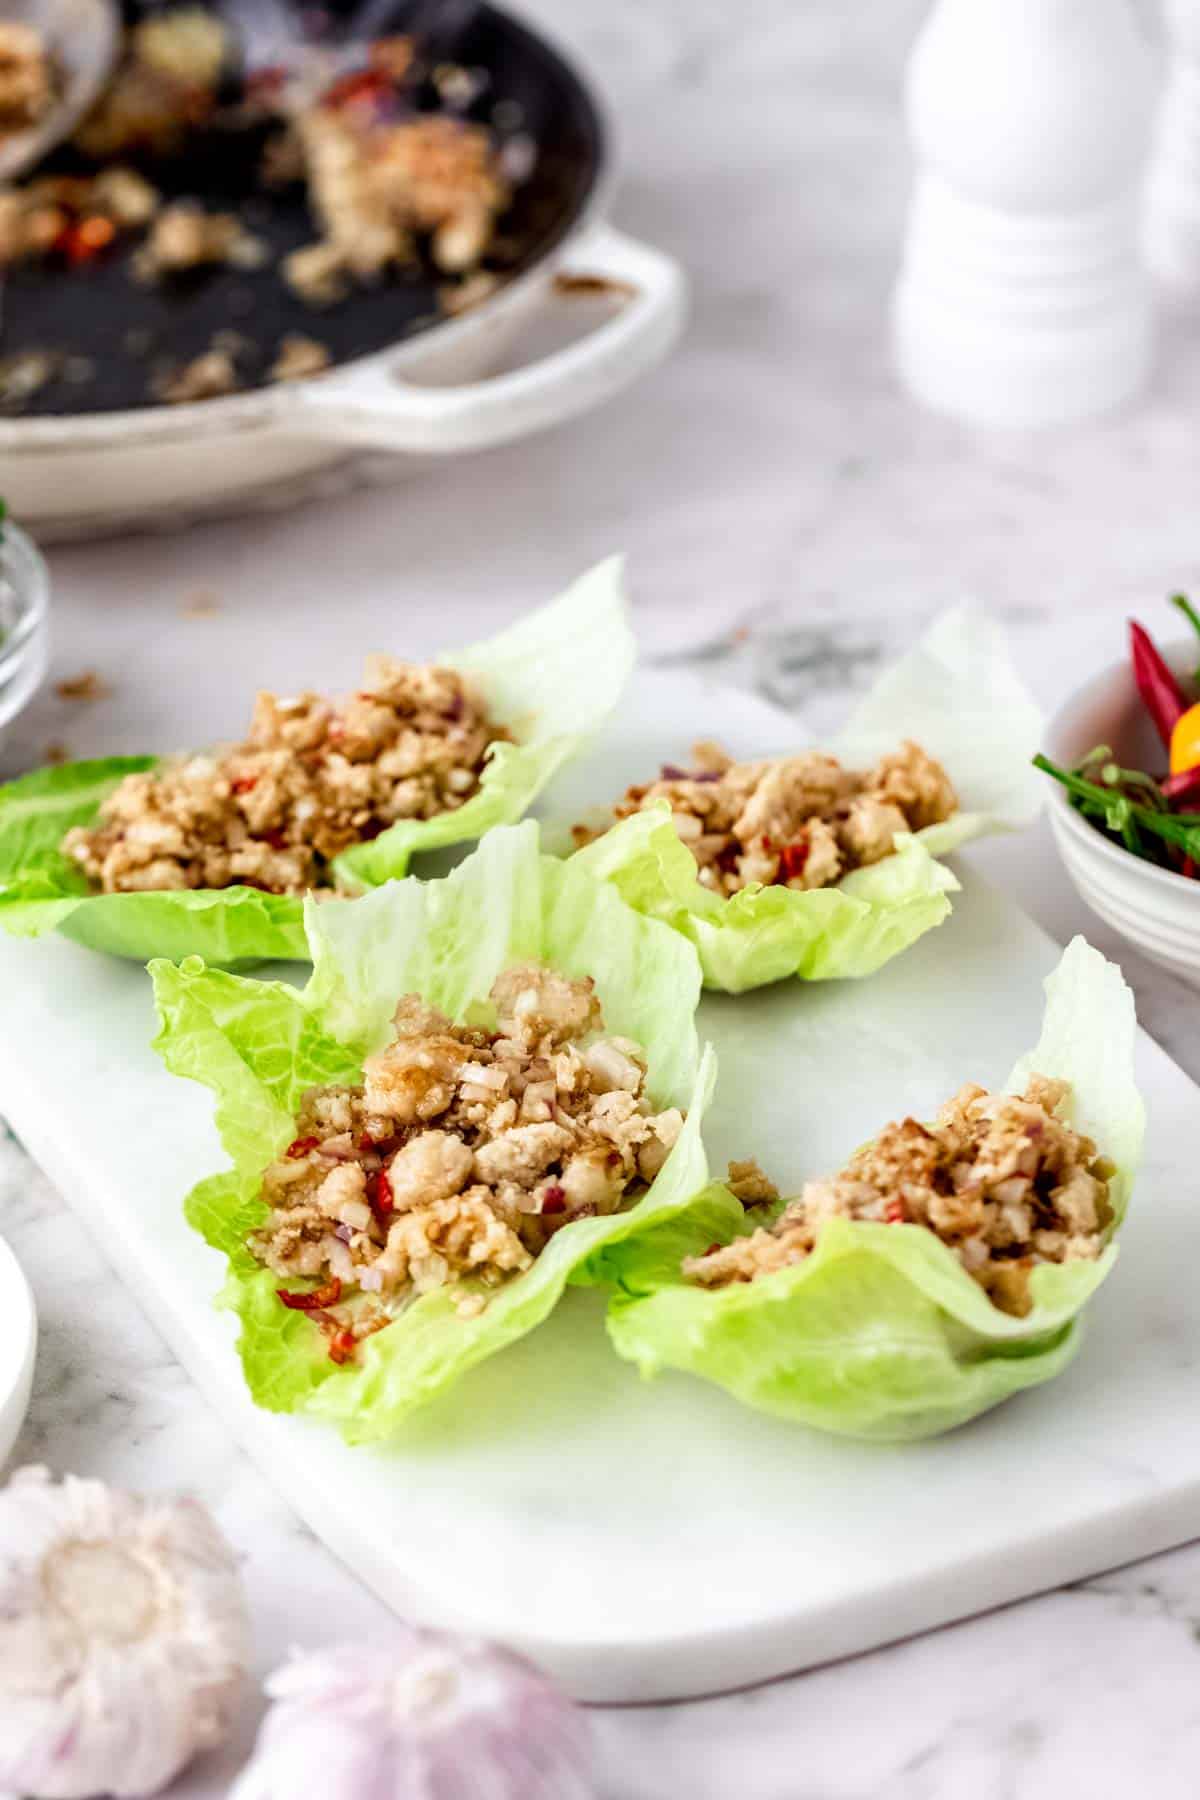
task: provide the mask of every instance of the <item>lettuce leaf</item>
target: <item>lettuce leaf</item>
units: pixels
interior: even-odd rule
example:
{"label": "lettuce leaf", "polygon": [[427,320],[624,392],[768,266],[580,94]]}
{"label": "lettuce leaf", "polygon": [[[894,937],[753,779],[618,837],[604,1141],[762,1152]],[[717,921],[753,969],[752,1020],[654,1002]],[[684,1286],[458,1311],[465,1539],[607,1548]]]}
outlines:
{"label": "lettuce leaf", "polygon": [[850,765],[866,765],[910,736],[947,766],[963,806],[950,820],[915,834],[898,834],[896,855],[846,877],[835,887],[803,893],[780,887],[750,887],[725,900],[700,885],[694,860],[675,833],[666,803],[620,822],[574,857],[598,876],[613,883],[632,906],[671,925],[697,945],[707,986],[736,994],[792,975],[810,981],[868,976],[949,916],[956,878],[934,859],[983,832],[1018,827],[1035,817],[1041,795],[1030,762],[1040,739],[1040,715],[1010,662],[999,626],[972,608],[961,607],[940,617],[908,655],[879,681],[829,748]]}
{"label": "lettuce leaf", "polygon": [[810,1258],[750,1282],[708,1291],[682,1278],[681,1259],[754,1228],[728,1190],[716,1183],[666,1226],[606,1256],[604,1274],[617,1285],[607,1318],[613,1345],[648,1376],[663,1368],[681,1369],[715,1382],[749,1405],[833,1433],[874,1440],[910,1440],[953,1428],[1018,1391],[1057,1375],[1079,1348],[1082,1310],[1117,1258],[1116,1229],[1124,1216],[1141,1152],[1145,1113],[1133,1079],[1135,1020],[1132,997],[1117,968],[1077,937],[1046,984],[1047,1008],[1040,1042],[1014,1069],[1008,1091],[1020,1091],[1030,1071],[1072,1083],[1064,1113],[1117,1167],[1110,1189],[1116,1219],[1099,1260],[1036,1267],[1031,1278],[1033,1308],[1023,1319],[1001,1312],[936,1235],[923,1227],[831,1219]]}
{"label": "lettuce leaf", "polygon": [[714,894],[698,882],[696,862],[676,832],[665,801],[621,821],[570,860],[612,884],[630,906],[673,927],[697,947],[706,985],[733,994],[792,976],[813,980],[869,975],[949,916],[958,881],[914,836],[898,837],[894,855],[853,873],[836,886],[800,893],[782,886],[749,887],[727,899]]}
{"label": "lettuce leaf", "polygon": [[[708,1180],[699,1124],[715,1078],[712,1053],[700,1055],[694,1024],[701,974],[691,946],[657,922],[640,917],[581,869],[540,854],[536,824],[497,828],[445,881],[392,883],[354,901],[307,902],[306,921],[314,968],[305,990],[209,968],[194,956],[179,966],[157,959],[150,967],[160,1025],[156,1046],[171,1070],[214,1089],[218,1129],[233,1167],[200,1183],[185,1202],[190,1223],[229,1260],[222,1301],[241,1318],[240,1352],[248,1384],[258,1404],[273,1410],[304,1410],[335,1420],[350,1442],[382,1438],[478,1362],[534,1328],[549,1314],[567,1284],[597,1281],[602,1252],[670,1219]],[[244,1239],[266,1214],[258,1195],[263,1170],[291,1140],[299,1097],[314,1083],[357,1081],[366,1055],[386,1041],[396,999],[413,990],[455,1018],[479,1017],[495,977],[503,968],[529,959],[595,981],[608,1030],[637,1039],[648,1053],[648,1089],[656,1104],[688,1107],[688,1121],[662,1172],[635,1207],[617,1216],[578,1221],[559,1232],[531,1269],[493,1294],[481,1315],[463,1319],[454,1308],[465,1287],[426,1294],[363,1344],[355,1364],[336,1367],[315,1324],[277,1301],[278,1278],[253,1261]]]}
{"label": "lettuce leaf", "polygon": [[[427,821],[405,821],[341,855],[334,865],[340,886],[357,893],[406,874],[413,854],[478,839],[495,825],[515,822],[615,707],[636,657],[617,557],[594,567],[557,599],[489,640],[435,659],[470,674],[496,720],[510,730],[515,741],[492,746],[478,792],[461,808]],[[0,928],[30,937],[55,929],[92,948],[143,961],[155,955],[176,960],[195,953],[219,967],[266,959],[307,960],[303,900],[239,886],[218,890],[100,895],[59,848],[67,828],[94,823],[103,800],[126,774],[157,766],[149,756],[104,759],[42,770],[0,789]]]}

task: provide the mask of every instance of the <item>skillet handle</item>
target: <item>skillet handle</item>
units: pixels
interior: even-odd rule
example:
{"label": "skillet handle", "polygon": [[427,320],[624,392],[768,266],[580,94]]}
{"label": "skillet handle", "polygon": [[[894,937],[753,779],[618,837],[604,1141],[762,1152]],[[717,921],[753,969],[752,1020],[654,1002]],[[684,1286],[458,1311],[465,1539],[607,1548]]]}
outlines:
{"label": "skillet handle", "polygon": [[494,377],[455,386],[419,386],[375,368],[332,375],[294,389],[294,402],[304,422],[333,440],[381,450],[427,453],[452,453],[498,445],[569,419],[614,396],[657,363],[672,346],[682,327],[686,310],[686,281],[680,265],[661,251],[603,225],[587,235],[563,272],[626,286],[632,291],[617,313],[582,338],[525,367]]}

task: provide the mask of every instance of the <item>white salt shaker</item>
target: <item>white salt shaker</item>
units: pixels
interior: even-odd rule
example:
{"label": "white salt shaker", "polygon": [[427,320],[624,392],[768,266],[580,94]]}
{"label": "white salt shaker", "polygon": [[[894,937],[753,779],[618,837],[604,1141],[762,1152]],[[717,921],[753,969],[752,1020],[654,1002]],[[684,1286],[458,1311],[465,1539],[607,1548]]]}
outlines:
{"label": "white salt shaker", "polygon": [[1145,200],[1143,239],[1146,261],[1155,278],[1184,297],[1200,287],[1200,0],[1165,0],[1164,19],[1167,36],[1167,64],[1165,84],[1155,124]]}
{"label": "white salt shaker", "polygon": [[1136,393],[1147,375],[1154,326],[1147,281],[1138,264],[1138,202],[1149,132],[1150,60],[1128,0],[938,0],[910,58],[906,109],[918,167],[892,321],[898,371],[917,398],[936,409],[982,425],[1027,428],[1065,423],[1110,409]]}

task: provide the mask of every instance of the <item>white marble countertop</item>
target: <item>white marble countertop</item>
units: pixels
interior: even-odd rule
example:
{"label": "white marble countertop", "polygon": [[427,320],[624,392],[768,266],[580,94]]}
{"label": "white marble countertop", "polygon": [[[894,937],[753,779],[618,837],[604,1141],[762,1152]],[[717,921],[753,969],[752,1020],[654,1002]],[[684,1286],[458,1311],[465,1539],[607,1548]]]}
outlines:
{"label": "white marble countertop", "polygon": [[[821,729],[931,611],[970,591],[1007,620],[1023,668],[1045,703],[1120,650],[1126,613],[1162,623],[1161,597],[1199,578],[1194,469],[1200,378],[1200,321],[1170,326],[1155,389],[1137,413],[1053,439],[981,438],[915,412],[895,389],[887,366],[885,312],[907,179],[897,112],[898,72],[923,6],[916,0],[848,7],[836,0],[761,0],[749,10],[695,0],[578,0],[569,19],[549,0],[525,7],[566,37],[606,87],[620,118],[626,170],[615,217],[682,256],[696,282],[692,331],[673,362],[622,403],[553,435],[291,513],[51,555],[56,591],[55,679],[94,668],[109,692],[86,704],[45,694],[0,748],[4,774],[41,760],[51,742],[82,755],[214,739],[238,727],[254,680],[350,684],[364,643],[404,643],[418,653],[489,630],[605,552],[625,548],[647,654],[723,660],[731,680],[758,685]],[[595,1714],[604,1800],[960,1800],[1055,1800],[1065,1790],[1191,1798],[1200,1744],[1200,1548],[1191,1548],[800,1678],[713,1702]],[[0,1137],[0,1222],[35,1285],[43,1329],[35,1398],[18,1456],[138,1485],[188,1487],[206,1499],[244,1557],[264,1671],[290,1645],[384,1629],[384,1610],[314,1543],[241,1454],[19,1146]],[[1081,927],[1111,953],[1116,946],[1049,868],[1055,853],[1041,830],[989,850],[989,871],[1019,894],[1036,859],[1043,921],[1060,938]],[[1124,956],[1145,1024],[1195,1077],[1200,1075],[1194,1001],[1133,956]],[[252,1707],[229,1754],[198,1765],[175,1791],[194,1800],[221,1795],[255,1728]]]}

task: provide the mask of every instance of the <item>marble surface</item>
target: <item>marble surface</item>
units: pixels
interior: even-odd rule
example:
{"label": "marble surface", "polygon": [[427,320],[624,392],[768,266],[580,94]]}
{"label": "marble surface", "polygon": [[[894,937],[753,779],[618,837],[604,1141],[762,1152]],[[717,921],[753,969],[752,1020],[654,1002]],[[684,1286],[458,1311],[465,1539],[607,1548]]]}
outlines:
{"label": "marble surface", "polygon": [[[799,711],[818,732],[933,610],[969,591],[1000,612],[1030,681],[1045,703],[1120,651],[1125,614],[1162,624],[1161,596],[1200,579],[1195,513],[1195,419],[1200,408],[1200,320],[1165,320],[1156,383],[1137,410],[1085,430],[1045,439],[976,436],[911,408],[887,368],[886,306],[908,176],[898,124],[898,75],[923,8],[918,1],[760,0],[737,10],[713,0],[539,0],[525,8],[565,38],[605,86],[619,118],[626,173],[613,209],[619,222],[679,253],[695,277],[693,328],[674,360],[626,401],[551,436],[390,483],[385,475],[305,511],[55,554],[55,680],[94,669],[108,691],[88,703],[45,694],[0,746],[0,773],[17,772],[60,744],[76,754],[197,742],[237,729],[253,682],[351,684],[363,643],[402,642],[417,652],[488,630],[613,547],[626,549],[645,651],[662,659],[701,658]],[[1200,1737],[1200,1547],[1193,1547],[798,1679],[706,1703],[594,1714],[603,1800],[960,1800],[1053,1800],[1076,1785],[1103,1799],[1139,1788],[1161,1800],[1193,1795]],[[241,1455],[39,1173],[8,1136],[0,1140],[0,1223],[34,1282],[43,1326],[35,1400],[17,1455],[148,1487],[189,1487],[208,1501],[243,1555],[264,1670],[295,1644],[385,1631],[383,1610],[311,1540]],[[1146,1025],[1194,1077],[1200,1074],[1194,1000],[1131,954],[1122,954]],[[1032,860],[1055,856],[1042,829],[988,849],[988,871],[1019,895]],[[249,1703],[237,1742],[173,1789],[193,1800],[221,1795],[255,1728]],[[1082,927],[1109,952],[1117,947],[1058,880],[1038,913],[1059,938]]]}

